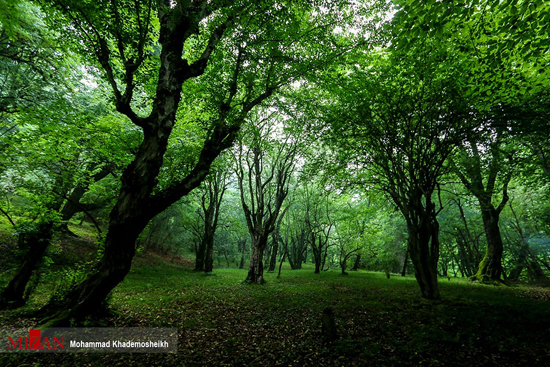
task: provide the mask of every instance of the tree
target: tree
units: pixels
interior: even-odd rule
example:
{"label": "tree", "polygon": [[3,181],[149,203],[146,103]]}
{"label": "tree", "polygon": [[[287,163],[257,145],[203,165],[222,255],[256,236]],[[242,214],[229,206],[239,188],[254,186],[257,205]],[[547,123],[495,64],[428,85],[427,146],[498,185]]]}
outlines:
{"label": "tree", "polygon": [[279,252],[279,244],[282,243],[282,240],[280,232],[281,228],[281,223],[291,204],[288,204],[283,210],[278,217],[276,224],[272,233],[272,243],[268,272],[274,272],[275,270],[278,252]]}
{"label": "tree", "polygon": [[[169,1],[155,2],[151,0],[98,2],[56,0],[46,5],[52,23],[91,64],[98,68],[111,87],[116,109],[142,130],[143,138],[130,164],[123,170],[119,195],[110,215],[103,256],[84,280],[70,289],[59,304],[47,306],[43,311],[48,314],[47,326],[66,324],[70,318],[78,318],[92,313],[129,271],[134,254],[136,239],[151,219],[197,187],[206,177],[212,163],[221,152],[231,146],[240,127],[251,110],[271,96],[275,90],[302,74],[314,65],[320,65],[328,51],[332,52],[334,44],[329,42],[305,63],[298,65],[295,60],[303,61],[309,40],[315,37],[317,41],[325,40],[324,18],[338,18],[337,8],[329,15],[303,16],[313,13],[308,1],[289,4],[267,1],[259,3],[224,1]],[[169,183],[159,179],[165,156],[180,109],[184,114],[194,107],[201,108],[191,100],[182,100],[186,88],[198,88],[209,85],[217,90],[205,104],[211,109],[204,119],[194,117],[187,119],[198,121],[200,147],[180,176]],[[142,109],[137,109],[136,104],[147,105]]]}
{"label": "tree", "polygon": [[[499,141],[513,130],[527,132],[529,123],[512,123],[510,105],[530,105],[525,115],[542,116],[533,105],[544,106],[544,95],[548,87],[548,71],[544,66],[548,61],[548,37],[550,29],[544,19],[548,11],[548,4],[543,2],[474,0],[462,2],[459,7],[437,2],[429,6],[413,1],[401,1],[395,20],[398,48],[405,49],[423,47],[427,40],[437,40],[439,49],[456,49],[457,62],[466,72],[457,74],[457,83],[463,85],[462,94],[470,99],[477,112],[472,113],[471,118],[478,118],[482,128],[489,128]],[[476,197],[482,209],[482,214],[488,245],[487,252],[473,279],[500,281],[502,272],[502,240],[498,227],[499,216],[507,201],[507,183],[510,179],[508,169],[502,166],[505,159],[494,139],[477,136],[469,136],[467,149],[475,150],[469,155],[478,156],[477,163],[471,161],[477,159],[471,158],[467,175],[464,171],[461,179]],[[501,201],[495,206],[492,202],[494,185],[499,171],[503,171]],[[484,141],[491,141],[484,146],[495,154],[493,162],[485,163],[478,147]],[[544,152],[539,149],[541,140],[538,136],[531,145],[544,166]],[[487,168],[487,181],[484,187],[481,170]]]}
{"label": "tree", "polygon": [[427,44],[422,49],[391,55],[379,54],[377,60],[364,60],[356,67],[351,67],[345,79],[340,78],[340,85],[334,86],[333,102],[327,106],[325,120],[330,129],[330,144],[338,151],[341,165],[354,172],[354,181],[366,187],[373,185],[385,192],[399,209],[407,222],[408,242],[408,252],[415,268],[415,275],[425,299],[439,299],[439,291],[437,283],[437,264],[439,256],[439,225],[436,217],[442,206],[436,202],[440,180],[445,171],[445,161],[462,140],[465,129],[465,105],[454,79],[452,67],[442,69],[440,65],[448,65],[453,61],[446,53]]}
{"label": "tree", "polygon": [[537,240],[544,239],[544,231],[538,226],[536,217],[526,218],[524,216],[532,216],[532,211],[530,209],[529,197],[530,195],[520,191],[519,194],[524,194],[519,197],[528,202],[517,202],[513,206],[514,200],[517,196],[512,196],[508,203],[512,216],[506,221],[508,225],[504,226],[509,229],[504,232],[504,237],[511,248],[516,247],[517,254],[517,258],[514,265],[510,270],[506,279],[519,281],[523,271],[526,270],[527,278],[531,281],[538,283],[548,283],[548,279],[541,265],[547,265],[543,258],[537,255],[538,249],[534,250],[531,244],[536,244]]}
{"label": "tree", "polygon": [[[490,130],[489,145],[482,150],[480,147],[481,143],[471,138],[468,139],[470,152],[466,153],[463,149],[465,155],[461,161],[463,169],[456,169],[457,175],[465,186],[478,200],[487,240],[487,248],[485,256],[479,265],[476,274],[470,279],[481,281],[501,281],[502,275],[502,266],[503,244],[499,226],[499,217],[508,200],[508,185],[512,176],[511,163],[512,165],[512,150],[505,151],[503,142],[504,134],[502,126]],[[501,182],[501,199],[497,206],[493,205],[493,200],[496,189],[497,177],[501,173],[502,177]],[[487,173],[485,185],[483,181],[483,173],[485,169]],[[488,157],[482,157],[482,151],[486,151]]]}
{"label": "tree", "polygon": [[[94,103],[82,103],[84,99],[92,94],[79,80],[81,74],[70,75],[65,83],[68,88],[61,87],[46,100],[16,112],[10,117],[15,128],[0,138],[0,142],[5,145],[4,154],[8,158],[2,167],[6,170],[0,179],[10,194],[25,198],[27,202],[17,208],[16,214],[19,218],[11,221],[18,236],[22,254],[20,266],[3,292],[1,297],[4,305],[12,307],[22,305],[26,286],[34,270],[39,267],[52,237],[76,212],[83,209],[84,203],[79,201],[89,189],[93,181],[98,181],[107,175],[108,167],[125,159],[126,147],[121,147],[119,142],[113,144],[106,138],[101,144],[97,144],[98,139],[105,138],[101,126],[107,124],[111,130],[121,121],[111,117],[100,98]],[[90,129],[91,124],[95,125],[95,129]]]}
{"label": "tree", "polygon": [[214,238],[218,223],[221,205],[224,194],[227,188],[227,171],[223,171],[224,167],[217,172],[213,172],[206,179],[203,184],[204,186],[201,197],[201,205],[202,211],[201,215],[203,222],[203,230],[201,241],[199,244],[196,256],[195,270],[211,273],[213,269]]}
{"label": "tree", "polygon": [[331,215],[330,195],[322,188],[311,188],[306,185],[304,195],[304,209],[303,218],[305,230],[305,234],[306,242],[310,245],[312,252],[315,265],[314,273],[317,274],[325,267],[329,247],[333,245],[329,241],[331,238],[331,232],[335,223]]}
{"label": "tree", "polygon": [[[281,238],[287,258],[292,270],[300,269],[307,256],[308,243],[307,242],[305,225],[301,211],[295,210],[290,210],[290,213],[286,215],[286,220],[283,221],[284,227],[284,233]],[[296,204],[292,206],[295,208]]]}
{"label": "tree", "polygon": [[278,134],[272,120],[273,116],[270,114],[249,128],[255,129],[249,134],[253,137],[246,147],[241,141],[236,154],[236,173],[238,180],[242,206],[251,238],[251,256],[248,274],[246,281],[252,283],[264,284],[263,273],[264,268],[263,263],[264,251],[267,245],[268,237],[274,230],[284,202],[289,190],[289,183],[296,161],[299,143],[295,137],[289,136],[277,141]]}

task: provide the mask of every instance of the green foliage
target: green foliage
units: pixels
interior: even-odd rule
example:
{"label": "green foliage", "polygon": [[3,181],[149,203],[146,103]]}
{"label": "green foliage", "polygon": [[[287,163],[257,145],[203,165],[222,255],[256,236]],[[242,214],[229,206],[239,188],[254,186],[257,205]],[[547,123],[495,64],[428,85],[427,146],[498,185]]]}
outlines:
{"label": "green foliage", "polygon": [[397,35],[397,45],[401,48],[414,48],[427,39],[438,39],[437,47],[455,50],[462,64],[469,72],[460,78],[468,88],[468,94],[480,99],[479,106],[487,102],[486,107],[490,107],[493,103],[514,101],[528,93],[546,89],[548,82],[547,68],[544,67],[548,62],[548,36],[550,29],[547,22],[549,11],[548,3],[543,1],[518,1],[473,0],[461,2],[455,6],[449,6],[445,3],[432,1],[427,4],[413,1],[399,1],[393,24],[393,30]]}
{"label": "green foliage", "polygon": [[84,279],[91,266],[93,265],[94,261],[88,261],[84,262],[78,262],[70,267],[64,267],[60,269],[53,274],[56,280],[50,295],[49,303],[54,305],[58,304],[62,304],[63,300],[69,289]]}

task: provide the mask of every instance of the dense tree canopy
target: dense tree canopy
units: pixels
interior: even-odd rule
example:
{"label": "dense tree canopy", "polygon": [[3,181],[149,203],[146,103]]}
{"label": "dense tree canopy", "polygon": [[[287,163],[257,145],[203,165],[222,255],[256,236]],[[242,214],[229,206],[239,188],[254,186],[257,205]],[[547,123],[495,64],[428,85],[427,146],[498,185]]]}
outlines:
{"label": "dense tree canopy", "polygon": [[[414,277],[425,300],[445,299],[445,290],[438,280],[452,277],[499,286],[525,281],[547,286],[550,272],[550,192],[549,89],[550,3],[543,1],[506,0],[428,1],[286,1],[50,0],[0,1],[0,230],[16,239],[1,264],[4,284],[0,299],[2,309],[23,306],[37,286],[50,280],[40,274],[72,274],[37,307],[40,326],[68,326],[102,311],[127,275],[137,254],[167,257],[212,276],[223,268],[248,269],[245,283],[263,284],[271,271],[284,279],[287,272],[305,268],[319,278],[335,268],[345,281],[361,270]],[[59,244],[79,240],[92,242],[93,253],[52,270],[48,265]],[[92,239],[81,235],[90,226]]]}

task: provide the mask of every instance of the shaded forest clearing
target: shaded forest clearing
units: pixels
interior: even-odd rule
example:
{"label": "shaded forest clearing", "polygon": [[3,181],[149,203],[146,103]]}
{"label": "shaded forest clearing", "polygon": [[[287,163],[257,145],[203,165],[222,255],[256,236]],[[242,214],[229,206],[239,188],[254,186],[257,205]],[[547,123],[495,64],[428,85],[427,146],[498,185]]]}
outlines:
{"label": "shaded forest clearing", "polygon": [[[17,366],[49,362],[59,365],[134,365],[247,366],[251,365],[312,366],[419,366],[546,366],[550,358],[550,289],[520,285],[495,287],[470,283],[464,280],[441,280],[441,301],[428,301],[419,297],[418,286],[414,277],[393,275],[388,280],[384,273],[350,272],[350,276],[342,276],[337,269],[313,275],[313,264],[306,264],[302,270],[291,270],[285,263],[280,280],[274,273],[265,273],[267,285],[243,285],[247,270],[229,269],[215,269],[215,276],[194,272],[188,267],[168,262],[169,257],[146,253],[138,256],[128,277],[114,291],[110,300],[112,316],[87,321],[87,326],[142,327],[178,327],[180,334],[178,355],[156,354],[22,355],[0,355],[2,365]],[[42,274],[43,280],[23,309],[2,312],[0,316],[3,327],[33,327],[37,321],[27,315],[46,302],[53,289],[58,272],[54,270]],[[321,332],[321,314],[325,307],[333,308],[340,339],[331,345],[323,344]]]}
{"label": "shaded forest clearing", "polygon": [[[0,0],[0,326],[30,328],[91,326],[110,327],[176,327],[180,332],[178,355],[0,355],[0,365],[57,365],[322,366],[550,366],[550,21],[550,1],[474,0],[457,2],[400,0],[264,0],[258,1],[188,0]],[[24,340],[32,344],[40,331],[31,330]]]}

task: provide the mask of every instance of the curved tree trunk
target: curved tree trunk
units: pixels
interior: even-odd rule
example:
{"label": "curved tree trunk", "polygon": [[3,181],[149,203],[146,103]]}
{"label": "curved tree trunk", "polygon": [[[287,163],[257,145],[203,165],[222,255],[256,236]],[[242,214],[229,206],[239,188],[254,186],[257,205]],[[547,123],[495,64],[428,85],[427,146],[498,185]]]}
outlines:
{"label": "curved tree trunk", "polygon": [[88,191],[91,184],[99,181],[106,177],[111,171],[109,166],[104,166],[99,172],[94,175],[87,181],[79,183],[72,191],[68,197],[61,211],[60,210],[62,222],[60,230],[71,235],[76,236],[68,229],[68,221],[77,213],[84,212],[93,220],[89,212],[92,210],[100,208],[102,205],[90,204],[83,204],[79,202],[87,191]]}
{"label": "curved tree trunk", "polygon": [[[234,71],[228,81],[230,86],[219,106],[220,114],[208,129],[199,154],[190,172],[180,180],[160,189],[158,185],[158,178],[182,96],[182,87],[185,81],[203,75],[213,52],[222,38],[227,27],[234,21],[234,17],[229,17],[217,25],[208,36],[207,45],[198,59],[191,63],[182,57],[186,41],[199,33],[199,23],[211,15],[206,7],[186,2],[170,8],[170,1],[163,1],[158,8],[158,42],[160,49],[158,75],[155,94],[150,105],[151,111],[145,118],[134,111],[132,105],[137,79],[136,73],[143,65],[147,53],[146,48],[150,36],[148,26],[144,26],[135,40],[138,47],[136,54],[126,60],[123,55],[121,79],[117,80],[113,71],[113,50],[102,32],[95,32],[90,41],[97,46],[96,55],[113,90],[117,111],[125,115],[143,131],[143,139],[133,161],[124,169],[118,199],[110,214],[110,220],[102,259],[92,270],[83,281],[73,287],[58,304],[51,304],[44,309],[49,313],[46,326],[67,325],[70,319],[89,315],[101,304],[112,289],[123,280],[130,268],[135,252],[136,239],[151,219],[200,185],[207,175],[213,162],[223,150],[231,146],[241,125],[249,112],[273,93],[279,86],[268,82],[260,94],[255,93],[254,87],[247,89],[247,96],[239,105],[239,112],[233,113],[232,100],[240,90],[238,82],[242,68],[243,52],[239,50]],[[79,8],[84,26],[94,29],[93,20],[86,19],[86,11]],[[118,50],[127,42],[115,34],[109,34],[118,40]],[[60,11],[72,16],[73,7],[60,7]],[[138,23],[141,9],[136,5]],[[150,14],[151,8],[141,15]]]}
{"label": "curved tree trunk", "polygon": [[500,282],[502,279],[502,265],[503,243],[498,223],[499,221],[499,211],[493,208],[482,210],[482,216],[487,242],[487,249],[484,257],[481,262],[475,275],[470,278],[472,280],[476,280],[481,282],[494,281]]}
{"label": "curved tree trunk", "polygon": [[71,318],[79,319],[104,308],[103,303],[107,296],[115,286],[119,284],[129,272],[135,252],[135,243],[140,232],[145,228],[147,221],[143,219],[134,219],[123,223],[111,223],[105,242],[104,255],[101,260],[87,276],[83,281],[72,287],[61,301],[47,305],[42,311],[50,315],[44,319],[44,327],[68,326]]}
{"label": "curved tree trunk", "polygon": [[24,298],[25,290],[34,270],[38,267],[44,256],[46,250],[50,243],[53,232],[53,226],[50,222],[39,224],[37,230],[31,233],[25,233],[24,245],[27,250],[19,267],[7,286],[3,290],[0,296],[0,307],[5,308],[14,308],[23,305],[25,302]]}

